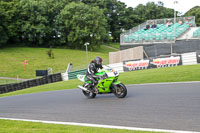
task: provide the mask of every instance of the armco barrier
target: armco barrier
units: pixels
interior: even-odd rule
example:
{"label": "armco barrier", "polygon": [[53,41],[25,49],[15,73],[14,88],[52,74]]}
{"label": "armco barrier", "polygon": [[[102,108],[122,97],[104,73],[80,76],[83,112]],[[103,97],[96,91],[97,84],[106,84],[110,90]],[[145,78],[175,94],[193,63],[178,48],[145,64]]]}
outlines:
{"label": "armco barrier", "polygon": [[10,84],[0,85],[0,94],[14,91],[23,89],[32,87],[45,84],[51,83],[59,81],[62,81],[61,73],[57,73],[57,74],[48,75],[41,78],[29,80],[22,82],[18,83],[14,83]]}
{"label": "armco barrier", "polygon": [[83,70],[73,71],[68,73],[68,79],[71,80],[72,79],[76,79],[78,77],[75,77],[79,74],[84,75],[86,74],[86,70],[88,69],[81,69]]}

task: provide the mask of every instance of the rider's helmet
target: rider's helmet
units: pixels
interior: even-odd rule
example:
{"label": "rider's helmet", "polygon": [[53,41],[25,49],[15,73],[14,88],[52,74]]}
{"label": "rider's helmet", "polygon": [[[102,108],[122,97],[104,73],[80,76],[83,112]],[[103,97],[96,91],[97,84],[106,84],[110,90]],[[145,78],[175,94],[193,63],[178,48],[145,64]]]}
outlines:
{"label": "rider's helmet", "polygon": [[102,65],[103,60],[99,57],[95,57],[94,61],[97,66],[99,67],[103,66]]}

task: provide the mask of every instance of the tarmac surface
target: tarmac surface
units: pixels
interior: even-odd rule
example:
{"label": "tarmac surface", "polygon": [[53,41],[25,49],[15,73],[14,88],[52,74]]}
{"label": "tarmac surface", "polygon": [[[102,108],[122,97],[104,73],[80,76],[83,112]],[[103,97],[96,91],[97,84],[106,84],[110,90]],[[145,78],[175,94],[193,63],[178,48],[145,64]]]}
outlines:
{"label": "tarmac surface", "polygon": [[200,82],[195,82],[191,83],[148,84],[140,85],[127,85],[128,93],[126,97],[122,99],[115,97],[114,94],[97,95],[95,99],[88,99],[83,95],[81,90],[76,89],[46,92],[14,96],[4,97],[0,98],[0,117],[9,118],[43,120],[52,121],[73,122],[84,123],[99,124],[121,126],[145,128],[151,128],[171,130],[200,131]]}

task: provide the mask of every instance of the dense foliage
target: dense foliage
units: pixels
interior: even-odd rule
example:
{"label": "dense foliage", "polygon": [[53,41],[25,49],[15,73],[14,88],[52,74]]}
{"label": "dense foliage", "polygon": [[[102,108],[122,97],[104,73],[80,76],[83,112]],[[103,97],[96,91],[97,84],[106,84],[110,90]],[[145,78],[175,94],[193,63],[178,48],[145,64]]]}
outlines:
{"label": "dense foliage", "polygon": [[[0,46],[12,45],[17,43],[23,44],[27,46],[39,46],[43,47],[56,46],[67,46],[73,48],[83,49],[85,41],[91,43],[90,47],[98,46],[104,42],[108,41],[119,42],[120,38],[120,34],[123,30],[127,30],[139,24],[144,22],[149,19],[153,19],[166,18],[173,17],[173,9],[165,8],[164,3],[160,2],[156,3],[152,2],[149,2],[145,5],[140,4],[135,8],[127,7],[124,3],[117,0],[0,0]],[[199,8],[197,8],[188,13],[188,15],[194,15],[199,18]],[[199,25],[199,19],[198,22]]]}
{"label": "dense foliage", "polygon": [[58,19],[60,27],[59,32],[61,37],[60,37],[63,42],[64,43],[68,42],[69,46],[73,48],[85,48],[84,43],[89,41],[90,45],[90,49],[94,44],[99,46],[101,42],[106,39],[108,35],[105,33],[107,33],[106,29],[107,23],[102,10],[101,10],[97,7],[91,7],[82,3],[76,3],[72,2],[66,6],[65,7],[61,12]]}
{"label": "dense foliage", "polygon": [[185,16],[195,16],[195,19],[197,26],[200,26],[200,6],[197,6],[191,9],[187,12],[186,12]]}
{"label": "dense foliage", "polygon": [[18,33],[19,29],[18,29],[20,25],[18,17],[17,17],[19,13],[18,0],[0,0],[0,46],[7,43],[8,41],[12,42],[16,42],[16,39],[19,37]]}

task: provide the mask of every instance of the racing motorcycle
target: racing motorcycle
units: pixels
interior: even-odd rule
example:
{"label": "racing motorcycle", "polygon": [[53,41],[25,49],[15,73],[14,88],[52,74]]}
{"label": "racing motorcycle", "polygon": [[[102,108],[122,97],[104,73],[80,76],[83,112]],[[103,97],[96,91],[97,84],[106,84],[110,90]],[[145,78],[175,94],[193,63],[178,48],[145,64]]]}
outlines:
{"label": "racing motorcycle", "polygon": [[[78,84],[78,88],[80,88],[85,96],[90,99],[93,98],[95,98],[96,94],[103,94],[114,93],[115,96],[119,98],[124,98],[127,94],[127,90],[125,85],[119,81],[117,81],[119,76],[119,72],[109,67],[110,68],[104,69],[103,69],[99,72],[95,74],[100,78],[97,78],[98,83],[92,87],[94,87],[95,88],[90,88],[90,85],[91,81],[87,81],[86,75],[77,75],[77,77],[80,81],[84,82],[83,86],[79,85]],[[95,90],[97,91],[94,91]]]}

